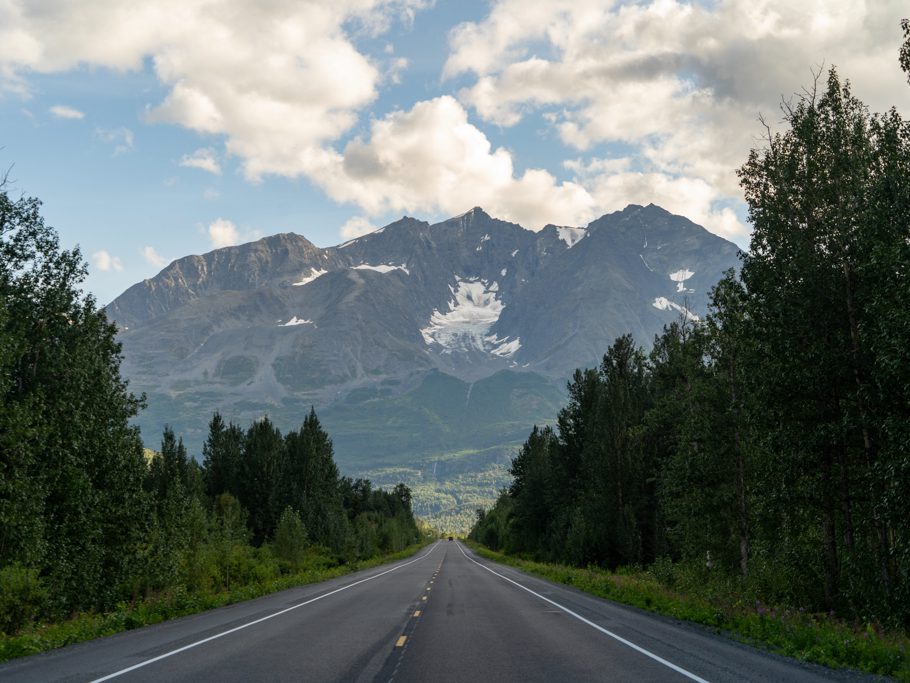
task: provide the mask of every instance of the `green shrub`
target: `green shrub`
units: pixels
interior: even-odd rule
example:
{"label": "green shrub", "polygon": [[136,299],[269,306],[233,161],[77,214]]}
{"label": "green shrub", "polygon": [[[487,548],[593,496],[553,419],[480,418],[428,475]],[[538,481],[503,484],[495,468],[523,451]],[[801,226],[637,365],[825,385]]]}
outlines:
{"label": "green shrub", "polygon": [[41,611],[47,602],[48,594],[42,583],[37,570],[24,567],[18,564],[13,564],[0,569],[0,632],[11,634],[19,630],[34,619]]}

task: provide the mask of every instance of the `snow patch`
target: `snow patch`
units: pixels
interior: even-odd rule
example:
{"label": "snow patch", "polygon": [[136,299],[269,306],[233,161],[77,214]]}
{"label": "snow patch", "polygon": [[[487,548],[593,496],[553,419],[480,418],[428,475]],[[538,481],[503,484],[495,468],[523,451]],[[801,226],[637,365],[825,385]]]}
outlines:
{"label": "snow patch", "polygon": [[508,271],[507,268],[503,268],[500,272],[501,277],[506,277]]}
{"label": "snow patch", "polygon": [[508,337],[501,339],[493,335],[484,338],[491,346],[490,353],[499,357],[506,358],[511,358],[521,348],[520,337],[516,337],[515,339],[510,341]]}
{"label": "snow patch", "polygon": [[488,241],[492,238],[491,237],[489,234],[484,234],[481,239],[481,243]]}
{"label": "snow patch", "polygon": [[694,322],[699,322],[700,318],[684,307],[669,300],[665,297],[658,297],[652,302],[652,306],[660,310],[669,311],[677,311],[683,314],[687,320]]}
{"label": "snow patch", "polygon": [[305,319],[298,318],[296,315],[287,322],[280,326],[287,327],[308,324],[313,324],[313,321]]}
{"label": "snow patch", "polygon": [[370,270],[385,274],[396,270],[400,270],[409,275],[409,270],[403,265],[382,264],[378,265],[360,264],[361,265],[354,266],[353,269],[360,270]]}
{"label": "snow patch", "polygon": [[310,275],[305,277],[301,280],[297,282],[293,283],[293,286],[303,286],[315,280],[323,275],[327,274],[328,270],[318,270],[312,267]]}
{"label": "snow patch", "polygon": [[518,249],[515,250],[511,252],[511,257],[513,258],[516,256],[519,251]]}
{"label": "snow patch", "polygon": [[567,244],[567,248],[571,248],[587,235],[587,232],[585,228],[562,226],[557,226],[556,228],[559,239],[563,241]]}
{"label": "snow patch", "polygon": [[673,281],[677,283],[677,292],[683,292],[687,291],[684,283],[696,273],[687,269],[681,269],[669,275],[669,278]]}
{"label": "snow patch", "polygon": [[649,271],[654,272],[654,269],[650,267],[650,266],[647,262],[642,254],[640,254],[640,257],[642,261],[645,266]]}
{"label": "snow patch", "polygon": [[670,279],[676,282],[683,282],[692,277],[695,273],[686,269],[682,269],[668,275]]}
{"label": "snow patch", "polygon": [[514,345],[516,341],[510,342],[506,339],[501,340],[489,334],[491,327],[497,322],[504,307],[498,295],[499,287],[497,282],[490,282],[476,278],[457,278],[454,286],[449,286],[452,297],[448,303],[448,312],[442,312],[437,309],[433,311],[428,326],[420,330],[422,337],[427,345],[438,344],[445,348],[444,352],[477,350],[503,356],[510,352],[505,346]]}

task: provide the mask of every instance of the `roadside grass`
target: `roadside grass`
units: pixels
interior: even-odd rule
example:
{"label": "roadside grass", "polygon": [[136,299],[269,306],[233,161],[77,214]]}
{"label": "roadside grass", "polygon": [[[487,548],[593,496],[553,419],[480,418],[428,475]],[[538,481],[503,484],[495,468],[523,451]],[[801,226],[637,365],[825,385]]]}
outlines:
{"label": "roadside grass", "polygon": [[517,568],[542,578],[574,587],[596,596],[681,620],[693,622],[727,634],[741,641],[784,655],[834,668],[849,668],[910,682],[910,640],[906,633],[884,631],[876,624],[851,624],[827,614],[808,613],[799,609],[766,605],[756,601],[747,602],[732,592],[724,595],[714,590],[711,597],[675,590],[661,581],[662,568],[630,569],[613,572],[594,567],[580,568],[534,561],[493,551],[472,541],[467,544],[482,557]]}
{"label": "roadside grass", "polygon": [[134,604],[121,603],[115,611],[104,613],[79,613],[62,622],[34,624],[13,635],[0,634],[0,662],[38,653],[68,645],[89,640],[244,601],[287,589],[323,581],[361,570],[410,557],[430,543],[424,541],[398,552],[343,565],[327,566],[330,560],[322,556],[313,556],[307,567],[295,573],[239,586],[228,591],[210,592],[189,591],[180,588],[149,597]]}

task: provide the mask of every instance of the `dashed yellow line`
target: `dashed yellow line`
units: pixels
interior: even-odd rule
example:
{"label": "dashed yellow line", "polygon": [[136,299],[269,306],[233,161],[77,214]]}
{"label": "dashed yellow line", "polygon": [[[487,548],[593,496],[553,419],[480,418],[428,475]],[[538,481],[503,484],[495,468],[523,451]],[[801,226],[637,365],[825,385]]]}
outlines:
{"label": "dashed yellow line", "polygon": [[422,601],[426,601],[427,600],[427,596],[422,596],[421,599]]}
{"label": "dashed yellow line", "polygon": [[420,610],[416,610],[413,615],[414,617],[418,617],[421,615],[421,611]]}
{"label": "dashed yellow line", "polygon": [[407,639],[407,636],[403,635],[398,638],[398,639],[396,643],[396,647],[402,647],[405,643]]}

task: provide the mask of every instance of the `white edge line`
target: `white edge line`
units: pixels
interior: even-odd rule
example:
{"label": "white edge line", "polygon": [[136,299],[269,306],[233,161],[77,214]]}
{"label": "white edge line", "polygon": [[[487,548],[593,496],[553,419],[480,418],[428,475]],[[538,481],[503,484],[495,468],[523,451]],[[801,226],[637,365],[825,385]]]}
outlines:
{"label": "white edge line", "polygon": [[203,644],[268,620],[353,587],[380,577],[426,558],[430,554],[438,547],[439,541],[431,549],[420,557],[382,572],[341,587],[303,602],[244,624],[191,643],[176,649],[91,681],[91,683],[100,683],[120,676]]}
{"label": "white edge line", "polygon": [[597,630],[629,647],[698,683],[707,683],[709,682],[616,634],[604,628],[562,605],[503,575],[475,560],[466,554],[459,543],[458,548],[466,558],[478,566],[550,604]]}

